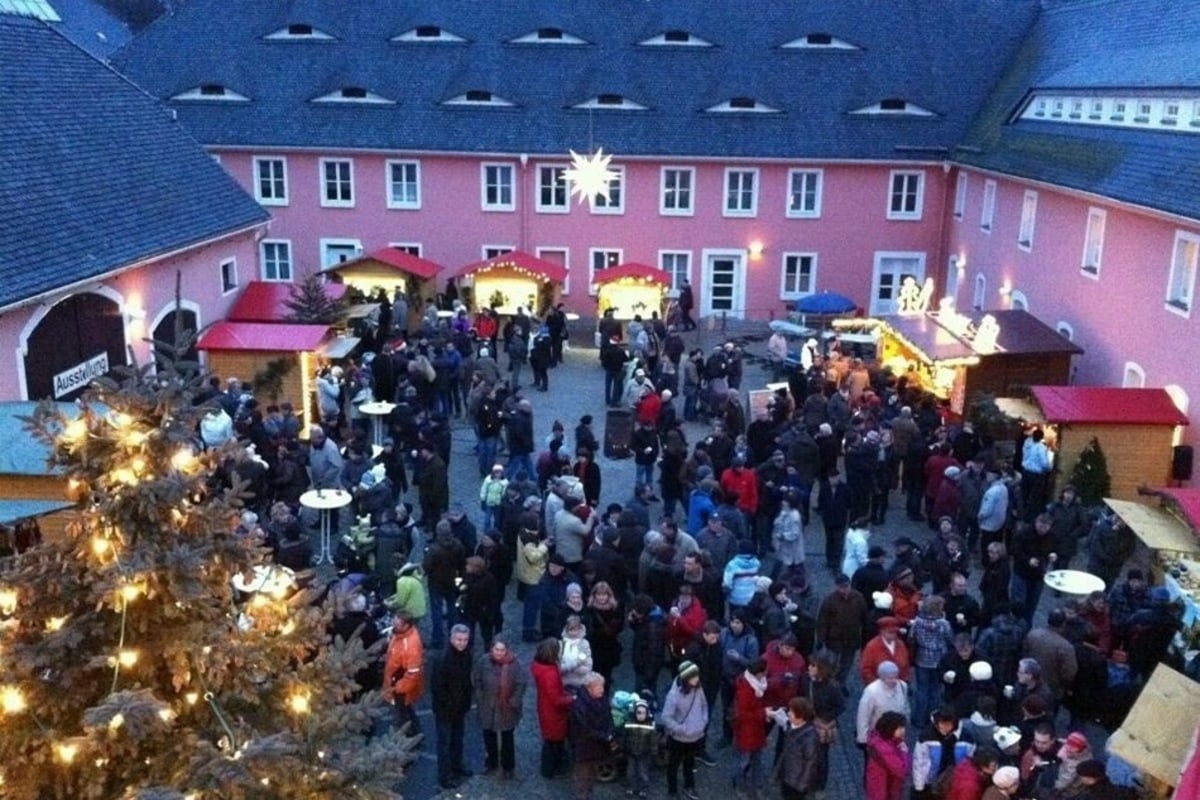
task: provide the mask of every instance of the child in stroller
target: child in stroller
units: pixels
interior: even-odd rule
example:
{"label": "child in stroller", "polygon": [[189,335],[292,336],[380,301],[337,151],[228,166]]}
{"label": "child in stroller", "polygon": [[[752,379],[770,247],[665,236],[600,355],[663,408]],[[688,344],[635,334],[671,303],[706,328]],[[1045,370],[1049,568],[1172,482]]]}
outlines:
{"label": "child in stroller", "polygon": [[621,752],[611,761],[600,765],[599,779],[605,783],[618,779],[623,767],[629,785],[628,796],[646,797],[649,789],[649,776],[651,765],[659,760],[661,731],[656,725],[654,716],[655,702],[652,693],[645,691],[641,694],[622,691],[616,691],[611,702],[614,725],[618,729]]}

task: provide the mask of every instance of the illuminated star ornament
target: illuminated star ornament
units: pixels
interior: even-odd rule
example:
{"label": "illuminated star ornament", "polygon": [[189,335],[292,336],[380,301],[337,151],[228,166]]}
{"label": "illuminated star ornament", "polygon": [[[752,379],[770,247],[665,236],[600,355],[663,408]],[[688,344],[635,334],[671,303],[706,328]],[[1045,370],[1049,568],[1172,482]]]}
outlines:
{"label": "illuminated star ornament", "polygon": [[570,184],[572,193],[579,195],[579,202],[592,201],[598,196],[608,201],[611,182],[618,177],[618,173],[609,167],[612,156],[604,154],[602,148],[598,148],[594,155],[581,155],[572,150],[569,151],[573,162],[564,175]]}

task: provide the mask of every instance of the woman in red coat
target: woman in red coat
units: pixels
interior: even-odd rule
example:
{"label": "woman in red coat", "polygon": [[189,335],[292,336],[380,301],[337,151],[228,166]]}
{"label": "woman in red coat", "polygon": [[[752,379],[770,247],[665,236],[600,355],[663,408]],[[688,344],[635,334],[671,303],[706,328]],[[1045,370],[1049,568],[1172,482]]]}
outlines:
{"label": "woman in red coat", "polygon": [[559,666],[560,645],[557,639],[547,638],[539,644],[531,668],[537,694],[537,709],[539,725],[543,740],[541,756],[541,775],[545,778],[554,778],[566,773],[568,768],[566,746],[568,735],[570,711],[574,700],[573,696],[565,691]]}
{"label": "woman in red coat", "polygon": [[763,779],[762,758],[767,742],[768,722],[766,699],[767,685],[767,666],[764,659],[757,657],[735,681],[734,692],[733,746],[737,754],[737,769],[733,777],[734,788],[744,796],[759,797],[763,795]]}
{"label": "woman in red coat", "polygon": [[866,750],[867,759],[864,796],[865,800],[902,800],[910,763],[905,737],[905,717],[897,712],[884,712],[868,735]]}

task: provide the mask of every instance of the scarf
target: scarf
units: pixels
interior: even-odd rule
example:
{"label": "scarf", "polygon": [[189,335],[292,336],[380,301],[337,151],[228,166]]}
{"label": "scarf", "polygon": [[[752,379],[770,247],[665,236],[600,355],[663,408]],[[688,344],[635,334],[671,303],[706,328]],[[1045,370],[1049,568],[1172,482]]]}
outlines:
{"label": "scarf", "polygon": [[744,678],[754,691],[757,698],[762,698],[767,687],[767,680],[765,676],[761,678],[756,676],[747,669],[743,674]]}
{"label": "scarf", "polygon": [[510,704],[513,685],[511,668],[516,658],[511,652],[507,652],[501,661],[494,658],[490,657],[493,665],[499,667],[498,682],[498,707],[507,709]]}

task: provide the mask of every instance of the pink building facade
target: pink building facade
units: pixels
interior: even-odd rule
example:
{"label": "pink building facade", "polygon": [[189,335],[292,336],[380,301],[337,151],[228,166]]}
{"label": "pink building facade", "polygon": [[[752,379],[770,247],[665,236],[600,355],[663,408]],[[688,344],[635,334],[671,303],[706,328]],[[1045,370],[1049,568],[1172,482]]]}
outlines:
{"label": "pink building facade", "polygon": [[212,148],[227,171],[273,215],[270,232],[260,244],[258,279],[294,280],[355,255],[391,245],[407,247],[450,270],[514,248],[567,265],[570,275],[562,297],[569,310],[588,316],[595,313],[594,271],[630,260],[659,266],[669,273],[675,290],[685,276],[692,283],[700,313],[763,320],[785,314],[788,303],[813,292],[834,290],[879,313],[885,312],[901,275],[936,275],[947,198],[942,163],[855,164],[757,161],[613,160],[620,179],[607,205],[580,204],[560,178],[569,161],[562,157],[411,156],[403,153],[235,151]]}

